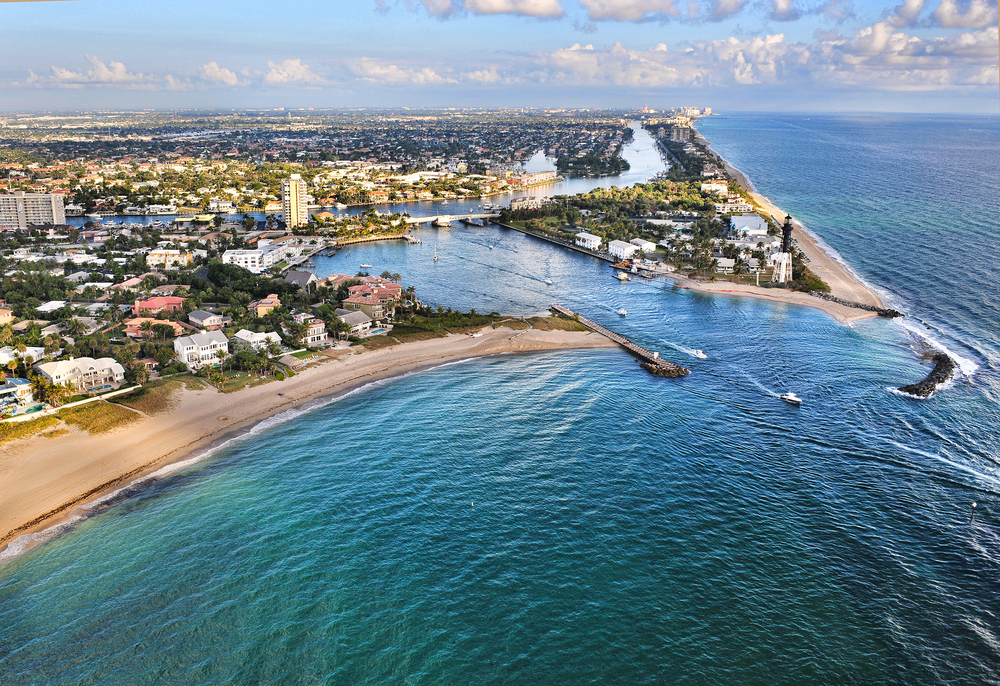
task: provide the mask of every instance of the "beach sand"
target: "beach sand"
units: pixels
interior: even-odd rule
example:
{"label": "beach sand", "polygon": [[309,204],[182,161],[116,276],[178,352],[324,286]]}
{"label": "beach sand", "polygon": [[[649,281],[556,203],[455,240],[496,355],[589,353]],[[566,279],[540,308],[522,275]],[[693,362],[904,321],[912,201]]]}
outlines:
{"label": "beach sand", "polygon": [[[815,237],[807,232],[801,223],[793,219],[793,238],[808,260],[807,266],[817,276],[830,286],[831,294],[841,299],[881,308],[885,305],[874,292],[862,283],[839,262],[828,254],[818,243]],[[700,291],[744,295],[818,308],[829,314],[839,321],[844,323],[878,316],[874,312],[846,306],[817,298],[806,293],[777,289],[768,289],[726,282],[713,282],[691,279],[681,276],[675,279],[678,285]],[[783,224],[786,213],[758,193],[754,192],[748,178],[720,156],[727,171],[767,214],[779,225]],[[699,141],[710,148],[711,143],[698,134]]]}
{"label": "beach sand", "polygon": [[246,431],[264,419],[318,398],[338,395],[363,384],[459,360],[507,352],[616,347],[614,343],[593,332],[530,330],[522,334],[507,328],[485,328],[479,338],[456,334],[369,351],[343,354],[303,370],[293,378],[223,395],[213,388],[198,391],[182,390],[177,408],[169,413],[148,417],[113,434],[93,435],[74,429],[56,438],[36,437],[0,446],[0,552],[15,540],[69,520],[78,506],[91,502],[165,466],[188,459],[218,443]]}

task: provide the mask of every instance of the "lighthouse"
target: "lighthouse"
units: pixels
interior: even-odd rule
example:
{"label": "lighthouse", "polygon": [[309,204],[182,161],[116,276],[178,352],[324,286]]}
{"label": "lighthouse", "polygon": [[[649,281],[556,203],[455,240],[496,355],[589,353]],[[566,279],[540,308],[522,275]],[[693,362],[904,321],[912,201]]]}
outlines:
{"label": "lighthouse", "polygon": [[781,252],[777,255],[772,276],[772,282],[783,283],[787,282],[792,276],[791,236],[793,228],[790,215],[786,215],[782,230],[782,245]]}

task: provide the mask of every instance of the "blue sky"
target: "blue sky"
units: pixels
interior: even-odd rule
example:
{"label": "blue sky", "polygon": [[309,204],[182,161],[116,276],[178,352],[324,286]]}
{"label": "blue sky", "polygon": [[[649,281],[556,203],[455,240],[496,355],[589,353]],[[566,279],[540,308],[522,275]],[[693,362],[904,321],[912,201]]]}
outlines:
{"label": "blue sky", "polygon": [[356,0],[307,0],[285,3],[246,0],[131,2],[120,0],[73,0],[26,2],[0,0],[0,32],[5,50],[0,69],[1,108],[5,111],[214,107],[527,106],[605,107],[701,105],[723,110],[998,112],[997,6],[995,0],[900,0],[899,4],[851,0]]}

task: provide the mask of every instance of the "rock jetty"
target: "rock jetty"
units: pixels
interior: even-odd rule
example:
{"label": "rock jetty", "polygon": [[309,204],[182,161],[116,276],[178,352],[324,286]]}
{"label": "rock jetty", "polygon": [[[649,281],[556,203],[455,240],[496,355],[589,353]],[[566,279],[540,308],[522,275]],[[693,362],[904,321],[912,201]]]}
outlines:
{"label": "rock jetty", "polygon": [[683,368],[675,365],[667,366],[660,364],[656,364],[649,362],[640,362],[640,366],[655,376],[670,378],[679,378],[689,373],[689,370]]}
{"label": "rock jetty", "polygon": [[903,313],[892,309],[880,308],[874,306],[846,300],[821,291],[812,291],[810,294],[814,296],[849,307],[875,312],[879,317],[890,318],[905,317]]}
{"label": "rock jetty", "polygon": [[957,364],[951,357],[943,353],[937,353],[932,358],[935,363],[934,369],[920,382],[899,387],[900,392],[910,395],[923,398],[929,397],[934,391],[953,377]]}

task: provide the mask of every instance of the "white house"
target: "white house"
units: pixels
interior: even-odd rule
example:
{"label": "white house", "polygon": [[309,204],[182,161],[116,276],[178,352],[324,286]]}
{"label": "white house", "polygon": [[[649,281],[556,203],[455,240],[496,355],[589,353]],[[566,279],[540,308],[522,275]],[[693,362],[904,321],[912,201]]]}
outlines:
{"label": "white house", "polygon": [[228,342],[224,334],[220,331],[211,331],[190,336],[179,337],[174,340],[174,350],[181,361],[190,369],[196,369],[206,366],[216,366],[219,362],[218,352],[229,353]]}
{"label": "white house", "polygon": [[612,255],[620,259],[631,259],[639,249],[636,245],[615,239],[608,244],[608,252]]}
{"label": "white house", "polygon": [[188,314],[189,323],[200,328],[208,330],[217,330],[222,328],[228,318],[221,315],[201,310],[194,310]]}
{"label": "white house", "polygon": [[707,182],[700,185],[700,189],[702,192],[715,193],[722,195],[728,195],[729,188],[727,184],[714,182]]}
{"label": "white house", "polygon": [[731,216],[730,221],[731,227],[733,232],[751,236],[766,236],[768,227],[765,220],[757,214],[742,214]]}
{"label": "white house", "polygon": [[298,250],[294,246],[266,244],[256,250],[228,250],[223,253],[222,260],[223,264],[233,264],[244,268],[254,273],[260,273],[278,264],[283,260],[298,254]]}
{"label": "white house", "polygon": [[630,243],[638,248],[638,250],[644,253],[648,253],[655,252],[657,247],[656,244],[647,240],[639,238],[635,238],[630,241]]}
{"label": "white house", "polygon": [[717,203],[714,206],[717,214],[721,215],[726,214],[734,214],[739,213],[752,212],[753,208],[749,203],[740,200],[735,202]]}
{"label": "white house", "polygon": [[351,326],[350,335],[357,336],[364,336],[371,328],[372,324],[372,320],[367,314],[359,310],[357,311],[350,311],[340,315],[338,311],[339,320]]}
{"label": "white house", "polygon": [[600,249],[602,241],[600,237],[584,232],[575,234],[575,244],[582,247],[595,251]]}
{"label": "white house", "polygon": [[32,362],[40,360],[46,356],[44,348],[40,347],[26,347],[23,353],[11,347],[0,348],[0,366],[5,366],[10,362],[16,360],[19,356],[23,359],[31,358]]}
{"label": "white house", "polygon": [[717,261],[716,272],[729,274],[733,272],[735,265],[735,259],[729,258],[719,258]]}
{"label": "white house", "polygon": [[125,373],[123,366],[112,358],[98,358],[80,357],[56,362],[40,363],[33,366],[47,380],[57,384],[68,384],[73,388],[80,391],[88,390],[99,390],[110,387],[117,387],[124,381]]}
{"label": "white house", "polygon": [[275,332],[252,332],[245,329],[241,329],[230,339],[230,343],[234,351],[241,350],[252,350],[255,352],[268,349],[272,344],[281,347],[281,337]]}

